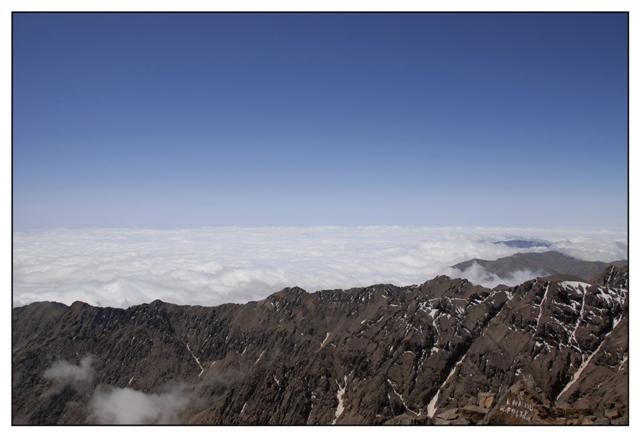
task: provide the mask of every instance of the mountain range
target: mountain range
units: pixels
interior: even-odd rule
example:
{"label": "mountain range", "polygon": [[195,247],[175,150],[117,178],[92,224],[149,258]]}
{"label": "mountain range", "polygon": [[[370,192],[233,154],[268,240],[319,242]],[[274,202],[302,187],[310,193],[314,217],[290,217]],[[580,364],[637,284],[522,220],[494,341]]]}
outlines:
{"label": "mountain range", "polygon": [[[14,424],[158,423],[217,424],[628,424],[628,267],[622,263],[569,265],[558,253],[541,254],[523,254],[510,261],[498,260],[485,266],[497,272],[535,262],[548,273],[587,276],[600,267],[598,274],[581,281],[540,277],[512,287],[487,288],[441,275],[421,284],[402,287],[386,284],[342,290],[326,290],[310,293],[298,287],[286,288],[260,301],[211,307],[176,305],[159,301],[125,308],[94,307],[78,301],[69,306],[53,302],[36,302],[12,310],[12,418]],[[552,267],[546,261],[551,257],[559,262]]]}
{"label": "mountain range", "polygon": [[589,281],[601,273],[608,265],[623,266],[627,264],[627,260],[621,260],[608,263],[597,261],[585,261],[554,251],[547,251],[543,252],[529,252],[519,253],[494,260],[488,260],[476,258],[451,266],[461,271],[467,270],[475,264],[479,265],[488,272],[496,275],[501,278],[508,278],[518,271],[529,271],[536,272],[541,276],[564,276],[570,279]]}

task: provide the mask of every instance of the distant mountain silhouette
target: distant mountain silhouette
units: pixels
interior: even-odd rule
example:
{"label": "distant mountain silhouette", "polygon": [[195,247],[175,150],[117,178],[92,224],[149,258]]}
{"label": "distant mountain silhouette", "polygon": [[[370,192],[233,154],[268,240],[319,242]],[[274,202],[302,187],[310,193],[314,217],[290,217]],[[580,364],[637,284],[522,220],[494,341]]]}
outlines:
{"label": "distant mountain silhouette", "polygon": [[551,243],[545,241],[539,240],[533,240],[516,239],[512,240],[507,240],[497,241],[493,244],[501,244],[505,245],[509,247],[520,248],[548,247],[550,247]]}
{"label": "distant mountain silhouette", "polygon": [[552,275],[566,275],[586,281],[589,281],[601,273],[608,265],[612,264],[618,266],[626,265],[627,261],[622,260],[610,263],[595,261],[585,261],[574,258],[555,251],[549,251],[540,253],[520,253],[494,260],[474,259],[457,264],[452,267],[462,271],[467,269],[475,263],[501,278],[507,278],[517,271],[526,270],[534,272],[539,272],[541,276]]}

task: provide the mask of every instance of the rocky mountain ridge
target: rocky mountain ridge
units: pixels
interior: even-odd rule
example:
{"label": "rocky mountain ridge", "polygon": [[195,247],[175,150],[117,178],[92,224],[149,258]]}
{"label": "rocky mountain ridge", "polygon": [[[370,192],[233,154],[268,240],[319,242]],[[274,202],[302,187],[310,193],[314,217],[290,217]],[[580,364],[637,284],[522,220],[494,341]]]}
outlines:
{"label": "rocky mountain ridge", "polygon": [[588,281],[602,272],[610,265],[621,267],[627,265],[627,261],[620,260],[609,263],[598,261],[586,261],[555,251],[550,250],[543,252],[521,252],[493,260],[488,260],[476,258],[453,265],[454,269],[464,271],[477,264],[489,273],[494,274],[501,278],[508,278],[518,271],[526,271],[537,272],[538,276],[568,276],[580,281]]}
{"label": "rocky mountain ridge", "polygon": [[77,301],[70,306],[45,301],[13,309],[12,414],[14,424],[130,423],[257,424],[628,424],[628,267],[612,264],[590,283],[539,278],[513,287],[484,288],[463,280],[440,276],[419,285],[400,287],[384,284],[346,290],[327,290],[309,293],[299,288],[286,288],[261,301],[212,307],[180,306],[158,301],[125,309],[93,307]]}

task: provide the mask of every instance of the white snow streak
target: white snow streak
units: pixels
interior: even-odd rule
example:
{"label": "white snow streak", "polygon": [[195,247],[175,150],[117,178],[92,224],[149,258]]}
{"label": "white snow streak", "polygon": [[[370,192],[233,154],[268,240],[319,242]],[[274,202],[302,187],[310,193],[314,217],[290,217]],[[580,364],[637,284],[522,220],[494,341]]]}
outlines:
{"label": "white snow streak", "polygon": [[466,354],[464,354],[453,367],[451,371],[445,380],[436,393],[430,401],[427,406],[427,416],[432,419],[437,409],[436,405],[441,391],[453,376],[458,368],[458,367],[462,362],[466,356]]}
{"label": "white snow streak", "polygon": [[335,417],[331,425],[335,424],[344,411],[344,403],[343,398],[346,390],[347,384],[347,377],[345,374],[344,379],[344,386],[340,386],[340,385],[336,379],[336,383],[338,384],[338,389],[336,394],[338,402],[338,405],[335,412]]}
{"label": "white snow streak", "polygon": [[578,320],[577,321],[575,326],[570,336],[569,345],[572,341],[577,345],[575,346],[579,346],[575,337],[575,335],[584,317],[584,313],[586,304],[586,294],[587,296],[586,290],[583,294],[582,302]]}
{"label": "white snow streak", "polygon": [[328,341],[330,336],[330,332],[327,332],[325,337],[320,346],[319,349],[321,349],[325,346]]}
{"label": "white snow streak", "polygon": [[543,313],[543,308],[544,304],[546,301],[548,292],[550,285],[551,284],[547,284],[543,297],[543,298],[539,305],[539,311],[536,322],[536,327],[534,332],[538,333],[537,332],[539,327],[541,317]]}
{"label": "white snow streak", "polygon": [[401,401],[406,410],[410,412],[416,416],[419,416],[420,414],[409,408],[406,403],[403,397],[396,389],[394,385],[390,379],[387,379],[388,384],[390,385],[394,393]]}
{"label": "white snow streak", "polygon": [[625,354],[623,359],[620,364],[618,368],[618,371],[620,371],[622,370],[624,365],[628,360],[628,354]]}
{"label": "white snow streak", "polygon": [[194,354],[191,349],[188,343],[185,343],[187,349],[190,353],[194,359],[200,369],[200,372],[198,376],[201,377],[204,372],[204,369],[199,360]]}
{"label": "white snow streak", "polygon": [[614,271],[614,267],[612,266],[610,269],[609,274],[606,281],[604,285],[607,286],[609,285],[610,281]]}
{"label": "white snow streak", "polygon": [[562,286],[566,289],[568,287],[580,292],[586,291],[587,287],[591,287],[591,284],[583,282],[577,281],[564,281],[559,284]]}
{"label": "white snow streak", "polygon": [[254,363],[255,366],[261,359],[262,358],[265,351],[263,350],[260,354],[259,356]]}
{"label": "white snow streak", "polygon": [[620,319],[614,320],[612,329],[605,335],[603,339],[598,346],[581,365],[573,375],[571,379],[563,389],[558,395],[555,400],[557,400],[575,384],[579,379],[582,373],[589,364],[592,359],[600,350],[609,336],[615,329],[620,320]]}

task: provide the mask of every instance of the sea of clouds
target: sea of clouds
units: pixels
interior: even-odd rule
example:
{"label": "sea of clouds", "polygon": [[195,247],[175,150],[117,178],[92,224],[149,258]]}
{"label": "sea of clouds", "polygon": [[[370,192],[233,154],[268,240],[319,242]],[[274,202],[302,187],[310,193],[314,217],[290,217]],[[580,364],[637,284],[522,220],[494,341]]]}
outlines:
{"label": "sea of clouds", "polygon": [[[498,278],[476,265],[463,272],[450,268],[454,264],[474,258],[494,259],[519,252],[554,250],[585,260],[613,261],[627,258],[626,232],[490,228],[444,228],[397,226],[368,226],[364,227],[264,227],[256,228],[226,227],[180,230],[96,229],[19,232],[14,233],[13,267],[13,305],[18,306],[35,301],[56,301],[68,304],[78,300],[94,305],[124,307],[160,299],[164,301],[182,304],[212,305],[261,299],[284,287],[297,285],[309,291],[336,288],[346,288],[382,283],[401,285],[421,283],[439,274],[462,277],[486,286],[493,286],[500,282],[512,285],[537,276],[538,272],[518,271],[510,278]],[[550,242],[550,247],[520,249],[493,242],[510,239],[535,239]]]}

